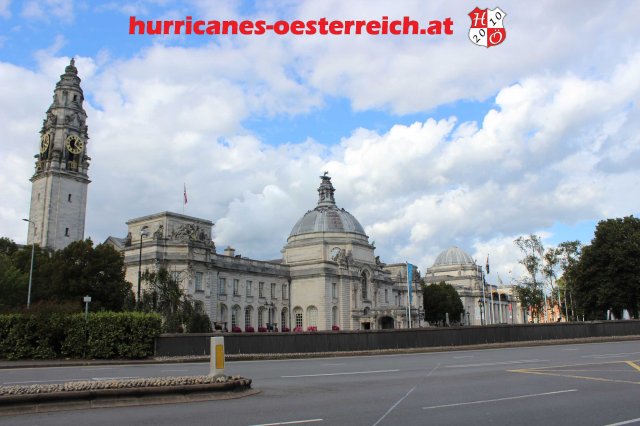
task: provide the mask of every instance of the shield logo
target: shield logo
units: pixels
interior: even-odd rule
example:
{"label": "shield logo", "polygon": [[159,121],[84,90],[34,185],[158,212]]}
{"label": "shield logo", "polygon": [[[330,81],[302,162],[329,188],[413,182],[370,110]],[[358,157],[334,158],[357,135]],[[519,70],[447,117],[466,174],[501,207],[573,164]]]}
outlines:
{"label": "shield logo", "polygon": [[492,10],[487,8],[483,10],[477,7],[468,14],[471,19],[471,26],[468,35],[469,39],[475,44],[479,46],[483,46],[487,48],[501,44],[506,38],[506,31],[502,22],[507,14],[498,7]]}

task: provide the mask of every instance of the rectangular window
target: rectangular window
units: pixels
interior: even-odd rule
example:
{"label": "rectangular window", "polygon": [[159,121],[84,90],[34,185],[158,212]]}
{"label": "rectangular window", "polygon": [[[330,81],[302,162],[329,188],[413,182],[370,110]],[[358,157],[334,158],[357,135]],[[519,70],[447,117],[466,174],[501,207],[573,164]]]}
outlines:
{"label": "rectangular window", "polygon": [[203,290],[203,273],[201,272],[196,272],[195,277],[195,291],[198,292],[202,292]]}
{"label": "rectangular window", "polygon": [[68,202],[71,202],[72,198],[72,194],[68,194]]}
{"label": "rectangular window", "polygon": [[259,282],[259,296],[260,298],[264,298],[264,282]]}
{"label": "rectangular window", "polygon": [[226,278],[219,278],[218,293],[220,295],[226,295]]}
{"label": "rectangular window", "polygon": [[251,297],[252,295],[252,282],[251,280],[247,280],[246,283],[246,295],[247,297]]}
{"label": "rectangular window", "polygon": [[69,228],[65,228],[65,236],[69,237]]}
{"label": "rectangular window", "polygon": [[284,300],[288,299],[288,295],[287,284],[283,284],[282,287],[282,297]]}
{"label": "rectangular window", "polygon": [[239,279],[234,279],[233,282],[233,296],[238,296],[239,294]]}
{"label": "rectangular window", "polygon": [[270,292],[271,298],[274,299],[276,298],[276,283],[271,283]]}
{"label": "rectangular window", "polygon": [[333,298],[337,298],[337,283],[332,283],[332,296]]}
{"label": "rectangular window", "polygon": [[388,297],[388,289],[385,289],[384,293],[385,303],[388,303],[389,302]]}

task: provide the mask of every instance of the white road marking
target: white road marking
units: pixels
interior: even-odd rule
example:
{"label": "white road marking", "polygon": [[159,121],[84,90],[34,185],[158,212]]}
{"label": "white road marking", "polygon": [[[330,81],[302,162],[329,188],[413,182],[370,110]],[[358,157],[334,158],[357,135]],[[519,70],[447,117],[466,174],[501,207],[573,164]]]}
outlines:
{"label": "white road marking", "polygon": [[480,404],[510,400],[529,398],[541,396],[553,395],[558,394],[579,391],[576,389],[569,389],[571,390],[566,390],[550,392],[534,394],[522,395],[510,397],[500,398],[488,400],[483,400],[458,403],[424,407],[422,408],[425,410],[441,408],[454,407],[468,405]]}
{"label": "white road marking", "polygon": [[115,368],[113,367],[97,367],[95,368],[83,368],[80,370],[85,371],[92,371],[107,370],[111,370]]}
{"label": "white road marking", "polygon": [[580,349],[576,348],[564,348],[560,350],[564,351],[577,351]]}
{"label": "white road marking", "polygon": [[190,371],[187,369],[169,369],[165,370],[161,370],[161,372],[183,372]]}
{"label": "white road marking", "polygon": [[472,355],[468,355],[464,356],[455,356],[452,358],[457,359],[469,358],[473,358],[473,356]]}
{"label": "white road marking", "polygon": [[640,418],[635,418],[637,419],[633,419],[621,422],[610,424],[606,426],[620,426],[635,423],[640,422]]}
{"label": "white road marking", "polygon": [[368,374],[382,373],[393,372],[397,372],[401,370],[393,369],[395,370],[387,370],[365,371],[352,372],[332,373],[311,374],[303,375],[295,375],[279,376],[282,378],[293,378],[310,377],[333,376],[345,375]]}
{"label": "white road marking", "polygon": [[445,365],[444,368],[459,368],[480,367],[488,366],[505,365],[521,364],[528,363],[533,363],[550,362],[547,360],[531,359],[533,360],[525,360],[509,361],[490,363],[463,364]]}
{"label": "white road marking", "polygon": [[330,363],[326,364],[321,364],[321,366],[342,366],[347,364],[345,363]]}
{"label": "white road marking", "polygon": [[[412,388],[386,412],[385,413],[382,417],[377,420],[372,426],[376,426],[390,413],[406,398],[416,389],[417,385],[417,384]],[[430,377],[433,372],[440,366],[440,363],[439,363],[427,373],[425,377],[426,378]]]}
{"label": "white road marking", "polygon": [[269,423],[253,425],[250,426],[273,426],[284,425],[297,424],[310,423],[317,422],[321,422],[324,420],[322,419],[310,419],[306,420],[302,420],[285,422]]}
{"label": "white road marking", "polygon": [[612,354],[592,355],[584,355],[581,357],[586,358],[606,358],[625,357],[631,355],[635,355],[640,354],[640,352],[631,352],[629,353],[622,353]]}

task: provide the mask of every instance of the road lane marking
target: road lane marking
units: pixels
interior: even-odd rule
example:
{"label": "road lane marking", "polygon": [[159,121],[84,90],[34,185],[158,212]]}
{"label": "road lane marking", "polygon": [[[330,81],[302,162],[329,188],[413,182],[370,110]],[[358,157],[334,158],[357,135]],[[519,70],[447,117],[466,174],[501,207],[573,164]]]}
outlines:
{"label": "road lane marking", "polygon": [[591,355],[584,355],[580,357],[585,358],[597,358],[595,359],[603,358],[607,358],[624,357],[630,355],[635,355],[640,354],[640,352],[632,352],[628,353],[621,353],[611,354]]}
{"label": "road lane marking", "polygon": [[310,419],[306,420],[302,420],[294,421],[282,422],[270,423],[251,425],[252,426],[273,426],[284,425],[299,424],[308,423],[321,422],[324,420],[322,419]]}
{"label": "road lane marking", "polygon": [[469,358],[473,358],[473,356],[472,355],[468,355],[464,356],[455,356],[452,358],[457,359]]}
{"label": "road lane marking", "polygon": [[[384,414],[384,415],[375,422],[372,426],[376,426],[389,414],[406,398],[415,390],[418,385],[417,384],[412,388],[401,398],[388,410]],[[439,368],[440,364],[439,362],[438,364],[429,371],[425,376],[425,378],[427,378],[431,376],[433,372]]]}
{"label": "road lane marking", "polygon": [[625,363],[629,365],[639,371],[640,371],[640,366],[635,363],[632,361],[625,361]]}
{"label": "road lane marking", "polygon": [[461,368],[480,367],[491,366],[504,365],[508,365],[528,363],[550,362],[547,360],[531,359],[533,360],[527,360],[509,361],[489,363],[462,364],[445,365],[444,368]]}
{"label": "road lane marking", "polygon": [[610,424],[605,426],[620,426],[635,423],[640,422],[640,418],[635,418],[637,419],[633,419],[616,423]]}
{"label": "road lane marking", "polygon": [[428,410],[432,409],[454,407],[468,405],[482,404],[486,403],[499,402],[509,400],[522,399],[543,396],[553,395],[558,394],[579,391],[576,389],[568,389],[570,390],[565,390],[542,393],[534,394],[523,395],[486,400],[473,401],[467,402],[458,403],[441,405],[433,406],[423,407],[424,410]]}
{"label": "road lane marking", "polygon": [[332,373],[311,374],[301,375],[293,375],[279,376],[282,378],[293,378],[310,377],[333,376],[346,375],[367,374],[384,373],[393,372],[397,372],[401,370],[395,369],[393,370],[387,370],[365,371],[352,372]]}
{"label": "road lane marking", "polygon": [[85,371],[92,371],[107,370],[111,370],[115,368],[113,367],[97,367],[95,368],[83,368],[80,370]]}
{"label": "road lane marking", "polygon": [[190,371],[187,369],[167,369],[165,370],[161,370],[161,372],[183,372]]}
{"label": "road lane marking", "polygon": [[343,366],[347,364],[345,363],[330,363],[326,364],[321,364],[321,366]]}

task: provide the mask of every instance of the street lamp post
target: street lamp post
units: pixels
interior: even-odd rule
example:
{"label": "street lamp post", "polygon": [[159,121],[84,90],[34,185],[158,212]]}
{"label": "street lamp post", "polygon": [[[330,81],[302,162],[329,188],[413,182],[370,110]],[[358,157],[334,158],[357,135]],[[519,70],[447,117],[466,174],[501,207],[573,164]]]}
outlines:
{"label": "street lamp post", "polygon": [[481,299],[479,299],[478,303],[480,311],[481,326],[485,324],[484,319],[484,301]]}
{"label": "street lamp post", "polygon": [[30,307],[31,292],[32,284],[33,270],[34,262],[34,256],[36,225],[34,222],[28,219],[21,219],[33,225],[34,229],[33,234],[32,244],[31,259],[29,277],[28,289],[27,304],[27,309],[31,308]]}
{"label": "street lamp post", "polygon": [[141,271],[142,249],[142,241],[143,237],[147,237],[148,235],[147,227],[143,227],[140,232],[139,253],[139,263],[137,293],[137,303],[140,308],[141,306]]}

